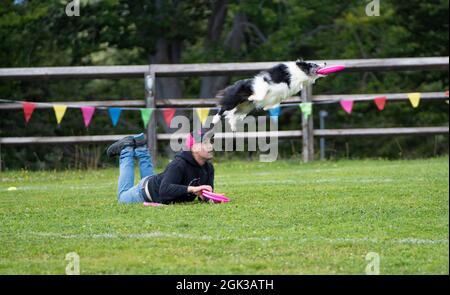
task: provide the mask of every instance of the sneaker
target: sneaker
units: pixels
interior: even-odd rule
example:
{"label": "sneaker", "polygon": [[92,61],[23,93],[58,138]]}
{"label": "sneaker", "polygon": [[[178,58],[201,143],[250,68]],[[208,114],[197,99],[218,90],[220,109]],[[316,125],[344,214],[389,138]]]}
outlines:
{"label": "sneaker", "polygon": [[134,147],[135,143],[134,138],[133,136],[128,136],[119,140],[112,144],[108,147],[106,152],[109,158],[113,157],[119,155],[122,149],[128,146],[130,146]]}
{"label": "sneaker", "polygon": [[143,145],[147,144],[146,135],[145,137],[144,133],[140,133],[140,134],[133,136],[135,144],[135,147],[143,146]]}

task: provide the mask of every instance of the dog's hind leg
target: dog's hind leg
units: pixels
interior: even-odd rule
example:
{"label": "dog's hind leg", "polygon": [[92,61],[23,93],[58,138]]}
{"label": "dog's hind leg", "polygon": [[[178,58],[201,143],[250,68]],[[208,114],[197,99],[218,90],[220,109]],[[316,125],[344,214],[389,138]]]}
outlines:
{"label": "dog's hind leg", "polygon": [[222,107],[216,115],[215,114],[212,120],[211,125],[211,126],[204,136],[204,139],[211,139],[214,135],[216,125],[219,123],[225,111],[226,110]]}

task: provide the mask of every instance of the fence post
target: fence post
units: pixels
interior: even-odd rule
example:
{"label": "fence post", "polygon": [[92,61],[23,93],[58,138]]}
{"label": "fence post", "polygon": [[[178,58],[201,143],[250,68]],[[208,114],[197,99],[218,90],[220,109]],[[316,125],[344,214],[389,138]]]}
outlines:
{"label": "fence post", "polygon": [[156,112],[155,93],[156,81],[156,77],[155,72],[151,70],[151,65],[150,67],[150,71],[144,75],[146,108],[152,108],[153,112],[151,117],[148,123],[147,132],[147,144],[149,148],[150,152],[152,156],[153,163],[155,166],[157,162],[158,152],[157,148],[158,146],[157,141],[157,137]]}
{"label": "fence post", "polygon": [[[302,114],[302,146],[303,162],[307,163],[314,160],[314,139],[313,118],[313,114],[311,111],[311,115],[306,118]],[[310,84],[305,86],[301,93],[302,102],[312,102],[312,85]]]}

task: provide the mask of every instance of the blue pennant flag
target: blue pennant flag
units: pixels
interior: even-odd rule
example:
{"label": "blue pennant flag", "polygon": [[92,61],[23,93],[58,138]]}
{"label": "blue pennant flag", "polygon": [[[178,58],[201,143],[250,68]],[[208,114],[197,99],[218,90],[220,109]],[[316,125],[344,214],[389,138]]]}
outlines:
{"label": "blue pennant flag", "polygon": [[269,109],[269,113],[271,118],[274,122],[277,122],[281,111],[281,107],[279,106],[271,109]]}
{"label": "blue pennant flag", "polygon": [[119,120],[122,109],[120,108],[110,108],[108,109],[111,120],[114,127],[116,126]]}

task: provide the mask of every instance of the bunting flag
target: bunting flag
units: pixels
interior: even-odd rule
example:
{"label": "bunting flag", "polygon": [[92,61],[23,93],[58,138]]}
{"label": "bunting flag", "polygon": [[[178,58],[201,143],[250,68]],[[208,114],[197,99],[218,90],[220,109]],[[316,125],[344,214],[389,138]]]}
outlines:
{"label": "bunting flag", "polygon": [[170,127],[170,123],[172,119],[175,114],[176,110],[175,108],[165,108],[164,110],[163,108],[163,113],[165,120],[166,123],[168,127]]}
{"label": "bunting flag", "polygon": [[94,113],[95,109],[95,107],[89,106],[82,106],[81,109],[84,121],[85,127],[88,127],[90,123]]}
{"label": "bunting flag", "polygon": [[141,117],[144,124],[144,127],[147,128],[148,124],[149,121],[152,115],[153,111],[153,109],[151,108],[142,108],[140,109],[141,115]]}
{"label": "bunting flag", "polygon": [[385,107],[385,105],[387,98],[386,96],[381,96],[383,97],[378,97],[374,99],[374,101],[378,109],[378,110],[382,111]]}
{"label": "bunting flag", "polygon": [[352,100],[341,100],[340,103],[341,106],[344,110],[346,112],[349,114],[351,114],[353,107],[354,101]]}
{"label": "bunting flag", "polygon": [[312,112],[312,103],[310,102],[304,102],[299,105],[299,106],[305,119],[308,119]]}
{"label": "bunting flag", "polygon": [[54,110],[57,122],[57,124],[60,124],[65,114],[67,107],[66,105],[53,105]]}
{"label": "bunting flag", "polygon": [[281,112],[281,107],[279,106],[268,110],[269,112],[270,117],[275,123],[278,122],[278,118]]}
{"label": "bunting flag", "polygon": [[202,125],[202,127],[205,123],[207,119],[209,114],[210,108],[196,108],[196,112],[198,117],[199,118]]}
{"label": "bunting flag", "polygon": [[413,107],[416,108],[419,106],[420,101],[421,97],[421,93],[410,93],[409,92],[408,97]]}
{"label": "bunting flag", "polygon": [[114,127],[116,126],[119,120],[122,109],[120,108],[109,108],[108,110],[112,123]]}
{"label": "bunting flag", "polygon": [[28,123],[30,119],[32,114],[36,107],[36,104],[31,102],[23,102],[23,104],[22,104],[25,117],[26,124],[27,123]]}

